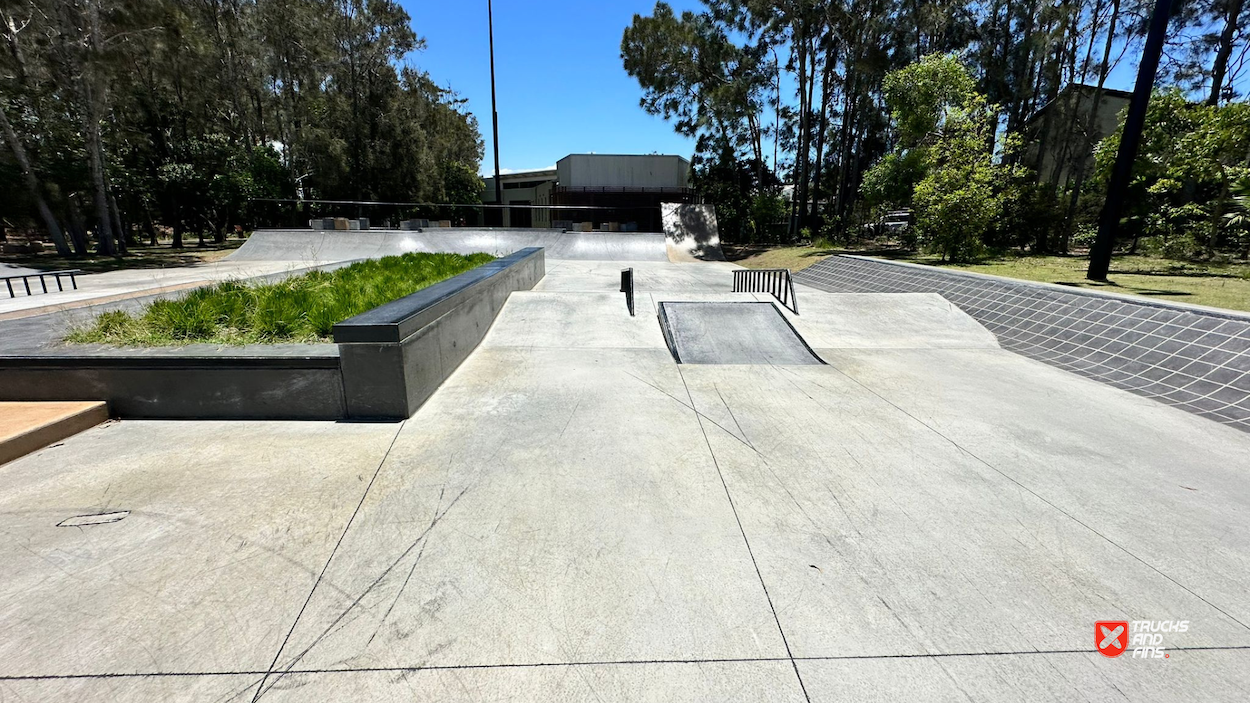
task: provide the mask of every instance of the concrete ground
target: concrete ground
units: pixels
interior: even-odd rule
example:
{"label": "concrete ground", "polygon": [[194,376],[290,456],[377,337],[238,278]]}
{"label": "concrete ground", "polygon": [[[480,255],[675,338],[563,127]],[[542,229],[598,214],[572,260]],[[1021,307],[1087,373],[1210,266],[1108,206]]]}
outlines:
{"label": "concrete ground", "polygon": [[[654,316],[661,301],[768,300],[765,295],[729,293],[731,264],[635,263],[639,315],[627,316],[617,263],[554,261],[535,291],[513,294],[484,343],[413,418],[398,424],[125,421],[103,426],[0,468],[0,700],[255,701],[481,701],[1246,700],[1250,684],[1250,437],[1239,431],[1004,351],[984,328],[934,294],[830,294],[799,287],[801,316],[785,315],[827,366],[676,365]],[[1165,635],[1167,659],[1106,658],[1095,651],[1094,622],[1102,620],[1188,620],[1187,632]],[[66,518],[126,510],[122,521],[84,527],[55,527]]]}

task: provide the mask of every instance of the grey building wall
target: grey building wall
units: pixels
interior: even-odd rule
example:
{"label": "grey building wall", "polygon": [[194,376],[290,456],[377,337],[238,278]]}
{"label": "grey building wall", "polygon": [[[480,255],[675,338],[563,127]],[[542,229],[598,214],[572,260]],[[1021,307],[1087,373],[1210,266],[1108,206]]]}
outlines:
{"label": "grey building wall", "polygon": [[647,188],[658,187],[684,188],[689,186],[690,162],[683,157],[670,155],[634,155],[572,154],[557,162],[557,177],[561,187]]}
{"label": "grey building wall", "polygon": [[1055,99],[1045,105],[1026,121],[1023,129],[1025,141],[1022,163],[1037,170],[1039,182],[1062,185],[1075,175],[1073,165],[1080,163],[1079,158],[1085,158],[1087,170],[1092,168],[1094,147],[1117,129],[1119,113],[1128,105],[1130,94],[1123,91],[1103,89],[1092,124],[1088,121],[1097,88],[1081,84],[1071,84],[1063,89]]}

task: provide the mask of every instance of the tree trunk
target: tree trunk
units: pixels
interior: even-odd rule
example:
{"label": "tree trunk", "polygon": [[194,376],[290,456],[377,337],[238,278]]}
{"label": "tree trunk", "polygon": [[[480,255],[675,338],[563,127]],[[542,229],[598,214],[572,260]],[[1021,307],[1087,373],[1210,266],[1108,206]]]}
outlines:
{"label": "tree trunk", "polygon": [[77,255],[84,256],[89,255],[89,248],[86,228],[83,216],[77,202],[78,194],[74,193],[68,199],[70,233],[73,246]]}
{"label": "tree trunk", "polygon": [[1228,63],[1233,50],[1238,18],[1244,6],[1245,0],[1227,0],[1226,11],[1224,19],[1224,26],[1220,34],[1217,52],[1212,69],[1212,88],[1206,103],[1211,106],[1216,106],[1220,103],[1221,91],[1227,71]]}
{"label": "tree trunk", "polygon": [[58,222],[48,206],[37,177],[32,168],[19,137],[13,129],[3,109],[0,107],[0,126],[21,171],[24,183],[31,196],[60,256],[70,257],[72,253]]}
{"label": "tree trunk", "polygon": [[129,235],[120,218],[120,213],[115,195],[110,187],[106,185],[108,192],[110,210],[112,217],[111,224],[116,237],[116,243],[119,253],[123,255],[128,253],[129,240]]}
{"label": "tree trunk", "polygon": [[806,188],[807,166],[806,137],[808,108],[806,103],[807,57],[806,39],[802,33],[802,25],[796,28],[794,44],[797,53],[799,112],[794,187],[792,198],[790,234],[793,238],[798,235],[802,225],[806,203]]}
{"label": "tree trunk", "polygon": [[143,223],[144,229],[149,239],[149,246],[153,247],[157,247],[159,243],[158,236],[150,211],[145,208],[144,213],[144,221]]}
{"label": "tree trunk", "polygon": [[[109,209],[104,170],[104,162],[97,97],[103,97],[95,86],[96,72],[89,62],[81,67],[80,85],[84,106],[84,129],[94,196],[94,206],[97,223],[98,252],[111,256],[117,253]],[[87,0],[87,19],[93,53],[99,50],[99,19],[98,6],[94,0]]]}
{"label": "tree trunk", "polygon": [[[114,256],[116,251],[106,193],[103,170],[102,148],[100,143],[99,124],[95,117],[95,108],[88,106],[85,128],[88,154],[93,190],[93,197],[97,227],[98,240],[97,247],[98,253]],[[85,92],[90,103],[91,92],[88,88]]]}
{"label": "tree trunk", "polygon": [[821,181],[823,168],[824,145],[827,128],[829,106],[832,92],[830,86],[836,64],[838,50],[836,46],[827,56],[822,76],[821,107],[818,123],[817,134],[815,169],[813,184],[813,209],[817,222],[818,230],[820,216],[819,201],[821,194]]}
{"label": "tree trunk", "polygon": [[1120,12],[1121,0],[1112,0],[1111,14],[1108,20],[1106,39],[1104,43],[1102,62],[1099,67],[1098,79],[1093,96],[1093,102],[1088,113],[1084,127],[1083,142],[1086,146],[1086,153],[1076,163],[1076,177],[1069,199],[1061,242],[1061,246],[1065,254],[1069,249],[1080,197],[1088,172],[1088,150],[1094,147],[1089,137],[1093,132],[1104,90],[1104,85],[1110,69],[1109,64]]}

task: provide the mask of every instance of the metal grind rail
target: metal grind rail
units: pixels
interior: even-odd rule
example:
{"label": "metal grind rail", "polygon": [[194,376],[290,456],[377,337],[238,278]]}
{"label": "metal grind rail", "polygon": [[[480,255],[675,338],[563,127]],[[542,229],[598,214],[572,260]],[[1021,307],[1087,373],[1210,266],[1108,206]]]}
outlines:
{"label": "metal grind rail", "polygon": [[13,275],[0,277],[5,283],[11,299],[17,297],[14,286],[13,281],[21,279],[27,296],[33,295],[30,284],[30,278],[38,278],[43,293],[49,293],[46,277],[54,277],[58,291],[63,291],[62,276],[69,276],[73,290],[77,290],[76,277],[84,272],[79,269],[69,269],[52,271]]}
{"label": "metal grind rail", "polygon": [[634,285],[634,269],[631,267],[621,271],[621,292],[625,293],[627,306],[629,313],[631,317],[635,316]]}
{"label": "metal grind rail", "polygon": [[793,312],[799,314],[792,276],[789,269],[780,268],[778,269],[756,269],[738,270],[733,272],[733,292],[760,292],[772,295]]}

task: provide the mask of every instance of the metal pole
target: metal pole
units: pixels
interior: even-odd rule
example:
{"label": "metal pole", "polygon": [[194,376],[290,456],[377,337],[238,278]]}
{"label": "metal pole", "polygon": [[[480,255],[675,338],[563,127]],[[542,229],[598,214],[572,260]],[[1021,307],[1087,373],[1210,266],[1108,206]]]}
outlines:
{"label": "metal pole", "polygon": [[1103,210],[1095,243],[1091,250],[1087,280],[1105,281],[1109,270],[1122,212],[1123,202],[1143,132],[1146,114],[1164,42],[1173,0],[1156,0],[1134,90],[1129,107]]}
{"label": "metal pole", "polygon": [[488,24],[490,55],[493,136],[494,166],[495,204],[502,204],[500,173],[498,122],[498,115],[496,105],[495,70],[494,65],[493,38],[493,15],[492,0],[488,0]]}

